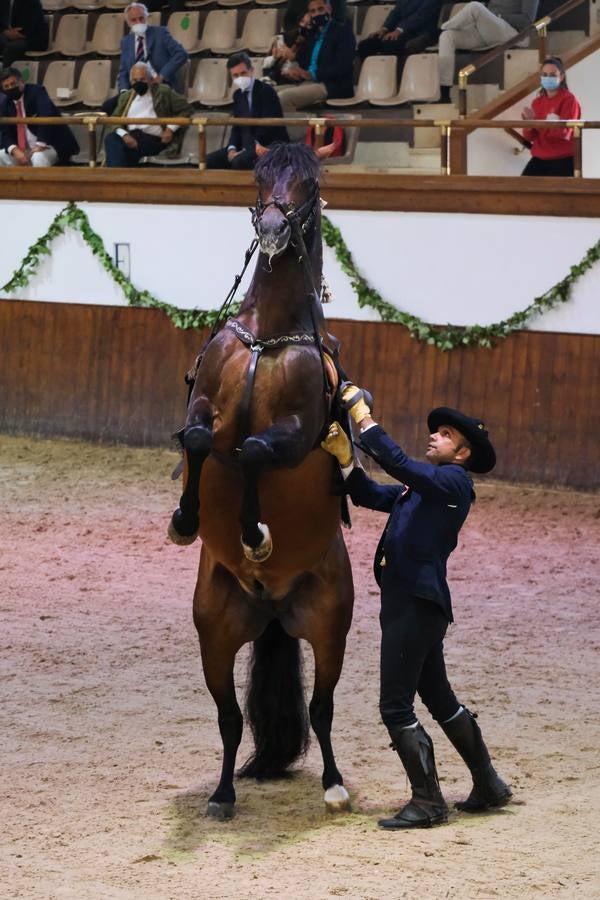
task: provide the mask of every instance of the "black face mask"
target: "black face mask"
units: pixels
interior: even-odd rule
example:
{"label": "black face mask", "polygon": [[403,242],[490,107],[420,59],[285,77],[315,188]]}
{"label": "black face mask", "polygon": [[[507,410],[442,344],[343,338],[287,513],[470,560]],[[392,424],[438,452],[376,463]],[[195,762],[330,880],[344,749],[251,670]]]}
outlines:
{"label": "black face mask", "polygon": [[312,25],[308,26],[307,25],[303,25],[298,28],[299,35],[305,38],[309,36],[312,30]]}
{"label": "black face mask", "polygon": [[149,86],[147,82],[140,81],[132,82],[132,87],[135,92],[141,96],[148,92]]}
{"label": "black face mask", "polygon": [[16,101],[20,99],[22,95],[22,90],[17,86],[8,89],[4,92],[9,99]]}
{"label": "black face mask", "polygon": [[327,25],[330,20],[330,15],[326,13],[315,16],[312,20],[313,24],[316,28],[320,29]]}

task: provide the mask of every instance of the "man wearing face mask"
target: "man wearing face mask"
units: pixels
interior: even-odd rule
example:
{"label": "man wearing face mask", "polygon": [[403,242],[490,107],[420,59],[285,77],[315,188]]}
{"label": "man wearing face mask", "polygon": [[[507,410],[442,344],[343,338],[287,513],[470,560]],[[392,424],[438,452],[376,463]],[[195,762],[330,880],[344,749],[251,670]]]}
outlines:
{"label": "man wearing face mask", "polygon": [[[146,63],[136,63],[130,70],[131,90],[120,93],[114,115],[135,119],[182,117],[193,117],[194,109],[185,98],[175,92],[165,84],[156,84],[151,67]],[[184,129],[180,129],[178,125],[138,124],[132,123],[125,127],[118,127],[108,133],[105,139],[106,167],[131,167],[136,165],[142,157],[155,156],[167,147],[171,148],[171,155],[176,156],[180,149]]]}
{"label": "man wearing face mask", "polygon": [[[68,125],[37,125],[33,123],[18,125],[9,124],[0,125],[0,166],[24,166],[45,167],[57,164],[68,164],[70,157],[79,151],[79,146]],[[60,116],[59,112],[52,102],[43,86],[24,84],[19,70],[13,67],[0,71],[0,117],[21,118],[29,116],[44,117]]]}
{"label": "man wearing face mask", "polygon": [[128,90],[130,86],[129,73],[135,62],[146,62],[153,68],[153,83],[165,83],[177,91],[183,93],[183,87],[180,76],[180,70],[189,58],[187,52],[170,34],[166,27],[147,25],[148,10],[143,3],[133,2],[125,10],[124,15],[131,32],[121,40],[121,57],[117,84],[120,91]]}
{"label": "man wearing face mask", "polygon": [[328,98],[343,98],[353,96],[353,63],[356,45],[351,25],[347,22],[340,23],[332,19],[332,7],[326,0],[309,0],[307,11],[311,21],[306,39],[298,51],[296,65],[285,70],[282,74],[284,81],[277,89],[284,111],[295,111],[300,108],[323,101]]}
{"label": "man wearing face mask", "polygon": [[[280,102],[275,91],[270,85],[255,79],[251,58],[244,52],[234,53],[228,60],[227,66],[236,89],[233,95],[233,117],[238,118],[282,118],[283,114]],[[235,125],[232,129],[227,147],[208,154],[206,164],[208,169],[252,169],[256,163],[258,154],[274,142],[288,142],[289,138],[285,126]]]}

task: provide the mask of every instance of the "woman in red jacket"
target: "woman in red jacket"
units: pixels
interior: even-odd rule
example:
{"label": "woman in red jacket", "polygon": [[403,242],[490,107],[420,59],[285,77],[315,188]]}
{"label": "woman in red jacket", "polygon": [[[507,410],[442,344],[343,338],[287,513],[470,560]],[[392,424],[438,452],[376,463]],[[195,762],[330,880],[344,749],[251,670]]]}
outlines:
{"label": "woman in red jacket", "polygon": [[[572,128],[556,128],[543,129],[525,128],[522,132],[526,140],[531,141],[531,151],[532,157],[523,171],[521,175],[534,176],[573,176],[575,147]],[[522,112],[522,120],[578,120],[581,115],[581,108],[575,96],[568,90],[564,66],[560,57],[547,57],[543,63],[540,76],[541,88],[531,107],[526,107]]]}

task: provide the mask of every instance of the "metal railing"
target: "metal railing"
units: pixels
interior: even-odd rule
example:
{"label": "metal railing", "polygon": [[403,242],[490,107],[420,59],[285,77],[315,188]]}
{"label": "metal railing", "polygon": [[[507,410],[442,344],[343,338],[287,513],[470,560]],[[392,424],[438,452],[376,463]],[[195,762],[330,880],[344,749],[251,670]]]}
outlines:
{"label": "metal railing", "polygon": [[[317,149],[323,145],[325,129],[337,126],[346,129],[375,130],[382,129],[435,128],[440,132],[441,175],[466,174],[467,138],[469,133],[478,129],[499,129],[503,130],[524,129],[568,128],[573,130],[575,157],[574,169],[576,177],[582,177],[582,137],[584,130],[600,129],[600,121],[576,120],[494,120],[471,118],[445,119],[378,119],[321,117],[289,118],[235,118],[231,117],[155,118],[133,119],[100,115],[80,116],[40,117],[0,117],[0,125],[34,124],[38,125],[84,125],[88,131],[89,167],[96,168],[98,155],[98,129],[108,126],[120,126],[149,124],[172,125],[195,128],[197,132],[198,148],[198,171],[206,169],[207,144],[206,139],[207,129],[212,127],[225,128],[235,125],[286,126],[309,126],[314,129],[315,138],[314,145]],[[518,134],[520,142],[525,140]]]}
{"label": "metal railing", "polygon": [[569,0],[550,14],[533,23],[525,29],[506,41],[480,56],[476,61],[460,69],[458,75],[458,105],[459,117],[463,118],[467,117],[467,88],[469,78],[476,72],[497,58],[506,51],[525,41],[534,30],[537,38],[538,59],[540,66],[547,55],[547,42],[548,26],[576,8],[588,2],[588,0]]}

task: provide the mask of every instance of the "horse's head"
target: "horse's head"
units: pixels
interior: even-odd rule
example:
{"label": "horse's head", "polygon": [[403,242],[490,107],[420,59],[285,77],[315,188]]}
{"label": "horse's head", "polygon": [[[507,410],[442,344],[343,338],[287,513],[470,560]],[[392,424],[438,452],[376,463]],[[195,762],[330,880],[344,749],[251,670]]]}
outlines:
{"label": "horse's head", "polygon": [[255,167],[255,176],[258,189],[257,203],[253,213],[253,221],[257,234],[261,251],[271,259],[283,254],[299,229],[304,236],[315,225],[319,212],[319,159],[311,148],[302,144],[276,143]]}

